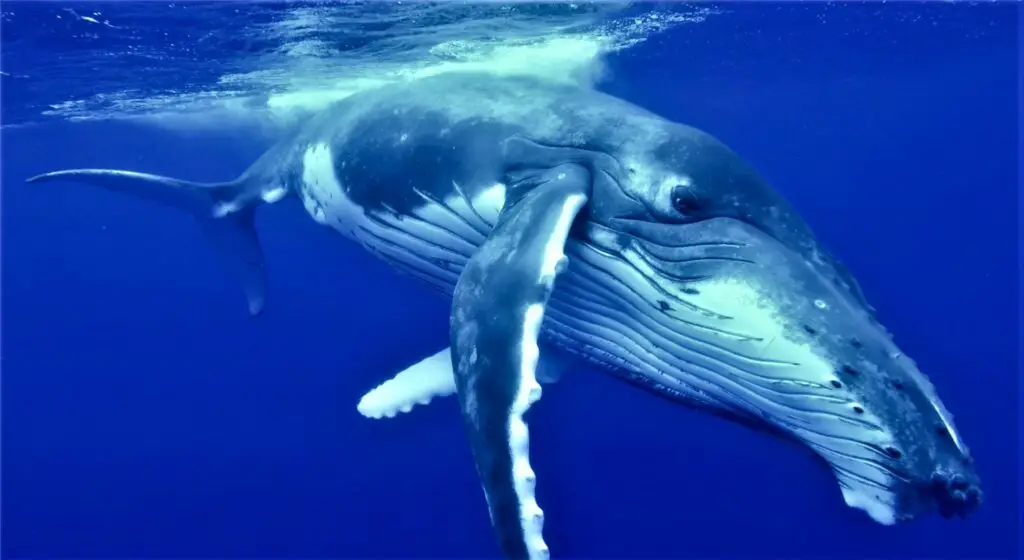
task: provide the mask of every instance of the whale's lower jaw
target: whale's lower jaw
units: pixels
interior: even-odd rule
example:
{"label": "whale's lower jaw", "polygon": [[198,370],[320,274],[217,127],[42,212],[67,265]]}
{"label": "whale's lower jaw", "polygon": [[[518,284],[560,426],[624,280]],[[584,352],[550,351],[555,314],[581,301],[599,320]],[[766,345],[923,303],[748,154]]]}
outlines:
{"label": "whale's lower jaw", "polygon": [[890,526],[905,520],[907,516],[898,515],[893,496],[886,487],[848,476],[842,468],[836,468],[829,463],[827,454],[817,452],[814,446],[765,419],[727,401],[720,400],[705,392],[700,391],[681,382],[674,383],[670,386],[663,383],[662,378],[640,374],[626,367],[617,367],[609,365],[612,360],[600,358],[602,353],[576,345],[571,341],[561,337],[562,329],[553,329],[548,331],[547,342],[562,351],[569,353],[581,361],[594,364],[604,371],[638,388],[683,406],[719,417],[726,421],[736,423],[765,434],[782,439],[813,453],[822,464],[829,467],[836,477],[843,500],[847,506],[862,511],[871,519],[881,525]]}

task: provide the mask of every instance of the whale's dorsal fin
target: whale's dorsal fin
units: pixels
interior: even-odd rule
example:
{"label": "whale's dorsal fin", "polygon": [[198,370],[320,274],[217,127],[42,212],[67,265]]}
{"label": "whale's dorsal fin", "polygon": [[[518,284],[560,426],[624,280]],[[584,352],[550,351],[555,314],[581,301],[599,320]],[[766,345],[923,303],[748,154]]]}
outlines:
{"label": "whale's dorsal fin", "polygon": [[202,183],[131,171],[112,169],[71,169],[42,174],[26,179],[27,184],[64,180],[96,185],[115,192],[121,192],[179,209],[194,216],[200,223],[203,235],[242,284],[248,303],[250,314],[257,315],[263,310],[265,299],[265,262],[255,225],[255,208],[262,202],[275,202],[287,195],[288,191],[282,187],[265,185],[245,175],[234,181],[219,183]]}
{"label": "whale's dorsal fin", "polygon": [[[556,276],[568,265],[563,251],[573,222],[586,203],[591,191],[591,175],[584,166],[566,163],[541,172],[526,185],[513,185],[513,198],[502,211],[497,224],[463,269],[453,294],[451,332],[453,367],[460,407],[494,527],[503,553],[508,558],[546,559],[550,556],[542,535],[543,514],[534,497],[535,476],[529,461],[529,434],[524,415],[542,392],[535,375],[539,356],[538,336]],[[516,192],[520,187],[529,191]]]}
{"label": "whale's dorsal fin", "polygon": [[[412,365],[368,392],[359,401],[357,409],[363,416],[376,419],[394,417],[398,414],[409,412],[417,405],[426,405],[436,397],[444,397],[455,393],[456,389],[452,367],[450,348],[445,349]],[[551,356],[543,356],[537,367],[537,378],[541,383],[548,384],[557,382],[561,377],[566,367],[566,362]]]}

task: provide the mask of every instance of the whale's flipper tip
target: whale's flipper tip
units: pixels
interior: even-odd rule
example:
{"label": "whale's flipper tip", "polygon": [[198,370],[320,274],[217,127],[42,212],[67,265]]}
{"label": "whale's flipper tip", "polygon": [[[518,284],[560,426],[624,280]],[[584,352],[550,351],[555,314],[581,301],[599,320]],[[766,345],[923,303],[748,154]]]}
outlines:
{"label": "whale's flipper tip", "polygon": [[456,390],[452,369],[450,347],[445,349],[409,367],[365,394],[357,405],[358,412],[365,417],[376,419],[395,417],[397,414],[411,411],[415,405],[425,405],[435,398],[454,394]]}

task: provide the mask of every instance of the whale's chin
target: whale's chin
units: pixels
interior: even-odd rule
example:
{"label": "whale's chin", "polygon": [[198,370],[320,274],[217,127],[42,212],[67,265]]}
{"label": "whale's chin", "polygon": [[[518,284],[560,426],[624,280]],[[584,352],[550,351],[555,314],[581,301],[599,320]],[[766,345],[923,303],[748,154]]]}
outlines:
{"label": "whale's chin", "polygon": [[844,500],[847,505],[853,508],[861,510],[867,514],[870,518],[881,525],[890,526],[895,525],[899,520],[895,510],[892,505],[874,497],[870,496],[863,491],[847,487],[842,487],[841,489]]}

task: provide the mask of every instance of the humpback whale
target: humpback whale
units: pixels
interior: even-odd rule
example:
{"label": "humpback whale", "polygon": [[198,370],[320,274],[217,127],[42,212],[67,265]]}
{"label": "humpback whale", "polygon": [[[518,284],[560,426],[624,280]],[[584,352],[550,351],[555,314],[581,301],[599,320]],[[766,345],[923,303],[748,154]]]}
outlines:
{"label": "humpback whale", "polygon": [[253,219],[258,207],[296,197],[312,218],[451,299],[450,345],[369,391],[356,406],[368,418],[390,417],[439,396],[455,394],[500,551],[508,558],[548,558],[543,511],[535,497],[536,475],[530,464],[527,411],[570,363],[581,362],[680,403],[755,426],[806,445],[833,470],[845,502],[886,526],[935,510],[945,517],[969,515],[983,497],[969,450],[929,380],[894,343],[852,275],[822,247],[802,218],[749,164],[715,137],[601,92],[528,78],[452,72],[356,93],[316,115],[268,150],[234,181],[201,183],[126,170],[71,169],[31,177],[29,183],[65,180],[87,183],[174,206],[194,216],[221,259],[238,277],[253,316],[265,305],[265,261]]}

